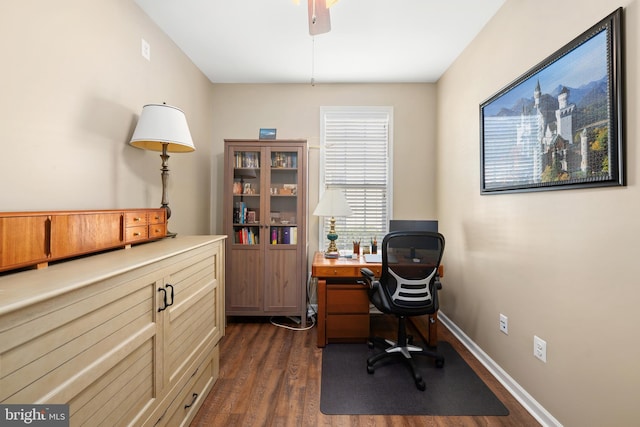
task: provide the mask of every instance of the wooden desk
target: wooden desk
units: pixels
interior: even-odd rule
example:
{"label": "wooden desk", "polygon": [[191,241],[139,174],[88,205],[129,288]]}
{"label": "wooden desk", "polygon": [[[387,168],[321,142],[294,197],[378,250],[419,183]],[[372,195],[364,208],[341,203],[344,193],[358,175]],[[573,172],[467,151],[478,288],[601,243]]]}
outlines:
{"label": "wooden desk", "polygon": [[[368,288],[366,284],[357,282],[363,280],[360,269],[366,267],[373,271],[376,277],[380,277],[382,267],[380,263],[367,263],[363,257],[356,259],[343,258],[335,259],[326,259],[320,251],[314,255],[312,266],[312,276],[318,279],[317,291],[318,295],[317,347],[323,347],[330,341],[354,342],[361,341],[366,341],[370,334],[369,325],[369,309]],[[428,316],[427,324],[428,331],[425,338],[429,346],[435,346],[437,342],[437,313]],[[443,276],[443,268],[440,264],[439,275]]]}

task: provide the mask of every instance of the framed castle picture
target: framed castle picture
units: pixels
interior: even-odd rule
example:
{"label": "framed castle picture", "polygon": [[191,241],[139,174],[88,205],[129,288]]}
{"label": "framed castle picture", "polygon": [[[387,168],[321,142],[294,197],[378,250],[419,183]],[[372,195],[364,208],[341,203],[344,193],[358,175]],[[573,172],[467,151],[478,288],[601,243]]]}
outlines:
{"label": "framed castle picture", "polygon": [[621,34],[622,8],[618,9],[486,101],[480,105],[481,151],[481,194],[493,194],[588,187],[625,185],[624,173],[622,64]]}

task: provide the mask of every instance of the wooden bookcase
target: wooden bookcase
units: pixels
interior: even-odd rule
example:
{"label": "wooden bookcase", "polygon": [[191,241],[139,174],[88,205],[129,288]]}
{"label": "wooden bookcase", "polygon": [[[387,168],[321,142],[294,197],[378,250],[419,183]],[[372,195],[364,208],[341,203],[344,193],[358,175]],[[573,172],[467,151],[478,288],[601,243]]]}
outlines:
{"label": "wooden bookcase", "polygon": [[307,230],[306,226],[307,208],[307,143],[303,140],[247,140],[225,139],[224,207],[224,232],[228,235],[226,251],[226,314],[232,316],[300,316],[302,323],[306,323]]}

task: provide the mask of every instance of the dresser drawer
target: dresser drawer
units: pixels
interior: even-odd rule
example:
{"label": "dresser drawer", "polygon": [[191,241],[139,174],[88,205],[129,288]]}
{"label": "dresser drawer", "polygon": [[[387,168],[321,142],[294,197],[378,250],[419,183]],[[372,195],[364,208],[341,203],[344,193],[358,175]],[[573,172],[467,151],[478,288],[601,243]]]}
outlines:
{"label": "dresser drawer", "polygon": [[141,226],[129,227],[125,228],[125,242],[129,243],[141,240],[144,240],[148,238],[148,227],[145,225],[139,225]]}
{"label": "dresser drawer", "polygon": [[131,212],[125,212],[125,227],[129,228],[130,227],[139,226],[148,224],[147,213],[142,211],[133,211]]}
{"label": "dresser drawer", "polygon": [[149,224],[164,224],[166,221],[165,217],[166,213],[165,209],[160,209],[153,211],[149,212],[148,219]]}
{"label": "dresser drawer", "polygon": [[165,237],[166,235],[166,225],[167,224],[164,223],[160,224],[150,224],[149,227],[149,238],[156,238]]}
{"label": "dresser drawer", "polygon": [[175,426],[184,425],[194,417],[219,375],[219,350],[217,345],[213,351],[213,357],[205,361],[196,370],[179,395],[169,408],[168,413],[173,413],[171,417],[168,419],[167,426]]}

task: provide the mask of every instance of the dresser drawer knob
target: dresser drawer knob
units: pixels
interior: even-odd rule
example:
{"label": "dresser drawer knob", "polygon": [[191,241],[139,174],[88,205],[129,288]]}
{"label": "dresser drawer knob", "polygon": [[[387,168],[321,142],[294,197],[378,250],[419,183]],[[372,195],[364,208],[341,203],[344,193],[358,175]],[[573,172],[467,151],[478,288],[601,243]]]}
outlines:
{"label": "dresser drawer knob", "polygon": [[139,236],[142,234],[139,232],[134,232],[133,235],[135,237]]}

